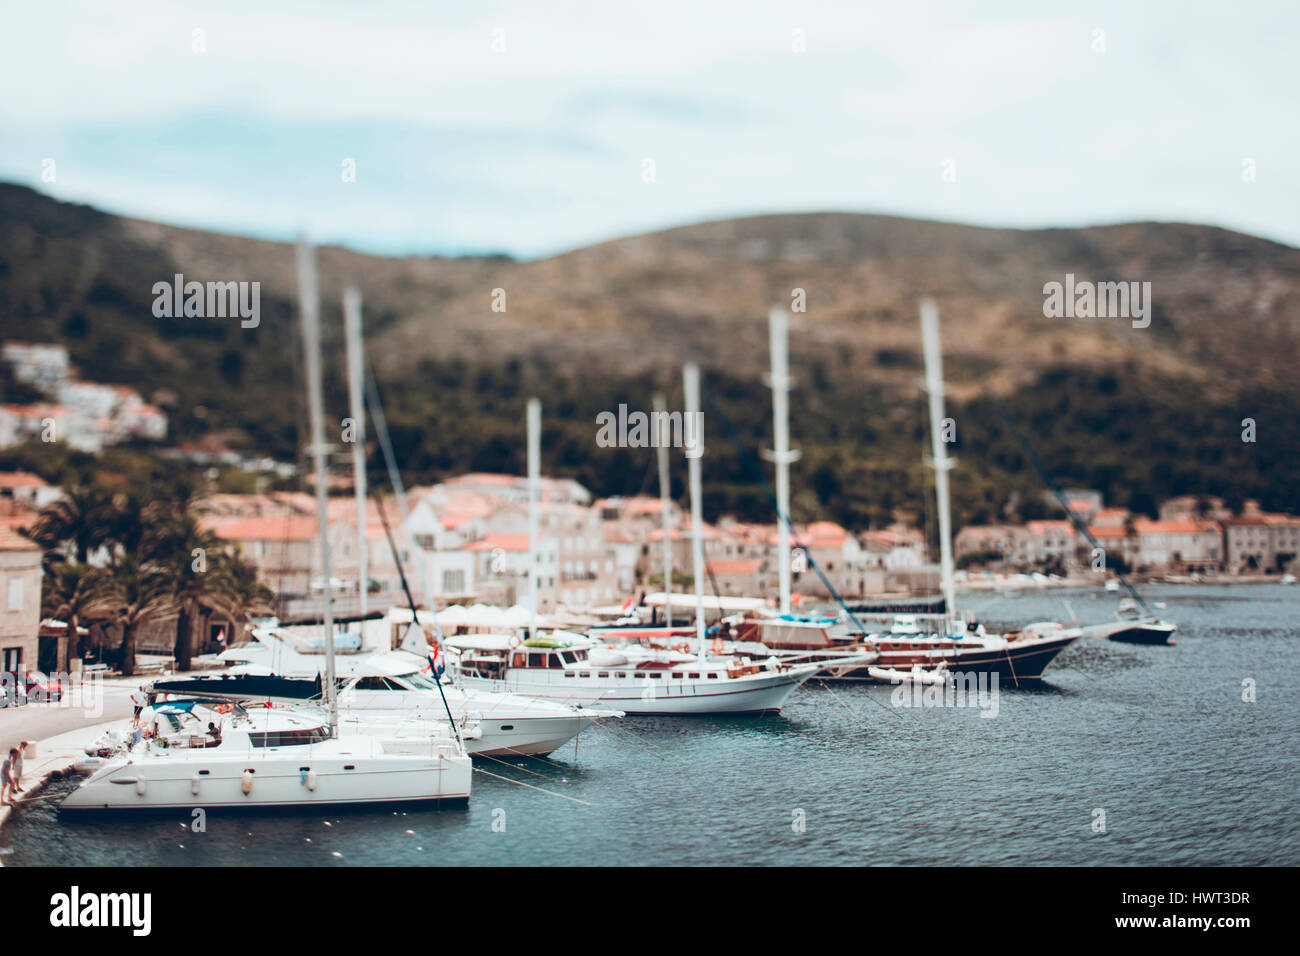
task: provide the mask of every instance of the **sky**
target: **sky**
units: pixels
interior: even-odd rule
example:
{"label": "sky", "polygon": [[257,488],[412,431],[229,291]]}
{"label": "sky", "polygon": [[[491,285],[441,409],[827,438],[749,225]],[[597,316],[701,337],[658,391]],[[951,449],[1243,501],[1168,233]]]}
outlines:
{"label": "sky", "polygon": [[0,47],[0,178],[113,212],[187,226],[284,240],[305,230],[313,239],[389,255],[494,252],[539,258],[607,239],[711,219],[776,212],[875,212],[993,226],[1076,226],[1140,220],[1210,223],[1300,246],[1300,3],[984,2],[979,3],[655,2],[255,2],[44,2],[8,5]]}

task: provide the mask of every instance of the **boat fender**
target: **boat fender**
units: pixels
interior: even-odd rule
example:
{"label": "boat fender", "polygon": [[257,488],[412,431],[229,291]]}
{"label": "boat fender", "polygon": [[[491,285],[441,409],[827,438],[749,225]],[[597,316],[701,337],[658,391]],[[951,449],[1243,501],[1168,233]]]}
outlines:
{"label": "boat fender", "polygon": [[314,770],[303,771],[302,777],[302,781],[309,791],[315,791],[316,788],[317,776]]}
{"label": "boat fender", "polygon": [[135,786],[136,793],[143,796],[146,792],[146,788],[147,784],[146,779],[143,775],[136,777]]}
{"label": "boat fender", "polygon": [[191,791],[192,795],[199,795],[200,779],[197,773],[191,776]]}
{"label": "boat fender", "polygon": [[252,772],[245,770],[242,775],[241,780],[241,790],[243,794],[247,795],[251,793],[253,782]]}

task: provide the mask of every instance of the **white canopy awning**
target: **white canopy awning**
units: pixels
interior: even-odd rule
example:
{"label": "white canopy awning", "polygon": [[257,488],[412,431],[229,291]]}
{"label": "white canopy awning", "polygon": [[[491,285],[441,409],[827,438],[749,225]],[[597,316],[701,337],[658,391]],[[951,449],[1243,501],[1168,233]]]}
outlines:
{"label": "white canopy awning", "polygon": [[[703,596],[703,605],[706,610],[733,612],[755,610],[766,607],[766,600],[758,598],[707,595]],[[692,594],[674,593],[668,596],[663,592],[653,592],[646,595],[643,604],[660,608],[670,602],[673,609],[694,609],[696,605],[696,597]]]}

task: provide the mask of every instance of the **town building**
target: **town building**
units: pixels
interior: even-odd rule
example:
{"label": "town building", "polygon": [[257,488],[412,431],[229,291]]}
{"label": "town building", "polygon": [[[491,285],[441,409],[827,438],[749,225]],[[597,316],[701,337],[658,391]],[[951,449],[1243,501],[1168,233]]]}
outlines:
{"label": "town building", "polygon": [[7,673],[21,673],[38,669],[42,577],[41,550],[36,544],[6,527],[0,526],[0,671]]}
{"label": "town building", "polygon": [[51,400],[32,404],[0,406],[0,448],[35,439],[63,443],[76,450],[98,455],[106,446],[137,439],[159,441],[166,437],[169,419],[159,408],[144,401],[137,391],[128,386],[96,383],[72,378],[67,349],[59,344],[5,342],[0,354],[12,366],[15,379],[43,391]]}
{"label": "town building", "polygon": [[1300,552],[1300,517],[1263,512],[1251,501],[1242,515],[1222,521],[1226,568],[1231,573],[1245,574],[1289,571],[1295,569],[1295,561]]}

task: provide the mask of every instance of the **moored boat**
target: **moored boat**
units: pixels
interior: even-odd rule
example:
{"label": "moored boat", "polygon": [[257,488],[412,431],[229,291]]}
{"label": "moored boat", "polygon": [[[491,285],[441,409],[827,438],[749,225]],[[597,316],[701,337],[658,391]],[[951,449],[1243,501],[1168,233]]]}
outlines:
{"label": "moored boat", "polygon": [[457,740],[431,737],[403,753],[390,753],[378,739],[368,736],[332,736],[329,726],[316,717],[273,709],[233,712],[224,719],[218,738],[206,733],[204,716],[190,722],[175,716],[183,712],[193,717],[193,701],[188,708],[179,703],[161,706],[160,712],[173,726],[152,737],[135,740],[125,750],[110,757],[62,801],[63,810],[99,809],[258,808],[391,803],[463,803],[470,795],[471,762]]}
{"label": "moored boat", "polygon": [[1085,631],[1089,636],[1108,639],[1115,642],[1155,645],[1171,645],[1175,643],[1173,636],[1177,629],[1176,623],[1163,620],[1150,613],[1142,613],[1134,600],[1126,598],[1121,603],[1116,613],[1117,622],[1087,627]]}
{"label": "moored boat", "polygon": [[[564,745],[595,721],[622,716],[616,709],[578,709],[573,703],[596,704],[595,697],[568,701],[546,700],[478,688],[457,686],[444,678],[440,693],[427,660],[405,651],[361,653],[336,662],[339,710],[350,726],[364,728],[404,719],[446,720],[449,713],[463,733],[471,722],[477,729],[476,735],[463,734],[470,755],[546,755]],[[152,685],[157,692],[202,694],[241,699],[311,700],[321,697],[320,658],[295,653],[290,645],[273,632],[257,632],[255,644],[225,652],[246,662],[234,674],[157,681]],[[277,665],[278,675],[263,674],[273,660]],[[480,635],[465,635],[458,640],[474,643]]]}
{"label": "moored boat", "polygon": [[[808,679],[831,666],[824,662],[791,664],[775,658],[759,661],[748,658],[711,658],[674,652],[635,652],[630,648],[603,648],[578,635],[520,642],[505,637],[495,647],[485,647],[481,635],[470,641],[449,637],[448,646],[456,651],[456,666],[466,686],[562,701],[589,700],[631,714],[701,714],[779,711],[792,693]],[[854,660],[863,665],[873,658],[864,653]]]}

